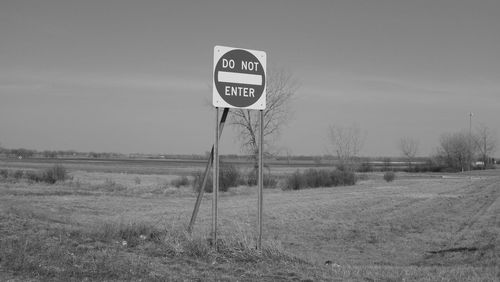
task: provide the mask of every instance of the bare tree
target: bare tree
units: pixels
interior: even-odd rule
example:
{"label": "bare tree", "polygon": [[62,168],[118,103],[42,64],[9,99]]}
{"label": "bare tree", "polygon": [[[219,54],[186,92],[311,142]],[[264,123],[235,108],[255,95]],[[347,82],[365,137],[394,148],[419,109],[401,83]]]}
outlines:
{"label": "bare tree", "polygon": [[401,151],[403,155],[407,160],[408,166],[408,171],[411,171],[411,164],[415,157],[417,153],[418,149],[418,141],[414,139],[408,137],[404,137],[400,139],[399,146]]}
{"label": "bare tree", "polygon": [[285,158],[286,158],[287,164],[290,164],[291,162],[292,154],[292,150],[290,148],[286,147],[281,147],[283,148],[280,148],[278,153],[276,153],[280,155]]}
{"label": "bare tree", "polygon": [[[281,128],[289,121],[291,115],[290,108],[290,103],[298,87],[298,83],[291,73],[283,69],[270,69],[267,74],[266,87],[266,108],[264,111],[264,136],[266,147],[271,144],[279,133]],[[259,112],[254,110],[240,109],[235,109],[231,115],[231,124],[236,126],[239,138],[242,144],[242,150],[256,157],[258,150],[258,143],[259,121],[258,116]],[[269,151],[269,147],[265,150]]]}
{"label": "bare tree", "polygon": [[334,151],[338,159],[340,168],[348,170],[354,170],[358,159],[358,155],[364,144],[365,135],[362,135],[360,128],[354,124],[348,127],[337,126],[333,125],[329,127],[330,141]]}
{"label": "bare tree", "polygon": [[478,128],[476,129],[476,133],[473,139],[476,148],[484,164],[484,168],[490,164],[490,158],[495,151],[498,142],[497,137],[493,131],[483,124],[480,124]]}
{"label": "bare tree", "polygon": [[470,148],[469,143],[469,134],[464,131],[460,132],[443,134],[440,139],[440,146],[438,149],[438,156],[445,165],[452,169],[464,171],[468,166],[469,161],[470,163],[470,155],[474,155],[474,152],[469,153]]}

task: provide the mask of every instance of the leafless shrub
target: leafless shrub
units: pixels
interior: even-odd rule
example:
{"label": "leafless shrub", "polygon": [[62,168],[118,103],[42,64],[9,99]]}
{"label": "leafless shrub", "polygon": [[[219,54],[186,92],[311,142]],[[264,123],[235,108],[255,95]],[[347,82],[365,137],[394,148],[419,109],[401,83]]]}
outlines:
{"label": "leafless shrub", "polygon": [[480,158],[483,162],[485,168],[493,165],[492,156],[495,152],[498,144],[498,140],[495,132],[483,124],[480,124],[478,128],[476,129],[475,136],[473,136],[473,141],[476,148],[479,154]]}
{"label": "leafless shrub", "polygon": [[324,170],[309,169],[303,172],[297,171],[287,177],[286,177],[284,185],[283,190],[298,190],[306,188],[330,187],[339,186],[343,186],[354,185],[357,180],[356,176],[353,171],[345,171],[336,169],[328,171]]}
{"label": "leafless shrub", "polygon": [[466,131],[453,133],[443,134],[440,139],[440,146],[437,153],[437,159],[450,169],[456,171],[464,170],[468,168],[473,152],[471,152],[469,135]]}
{"label": "leafless shrub", "polygon": [[134,183],[137,185],[140,185],[141,183],[141,178],[138,176],[137,175],[134,179]]}
{"label": "leafless shrub", "polygon": [[0,176],[5,179],[8,178],[9,174],[9,171],[6,169],[0,169]]}
{"label": "leafless shrub", "polygon": [[[228,164],[221,164],[219,171],[219,191],[226,192],[232,187],[237,187],[241,183],[241,179],[242,175],[240,171],[236,166]],[[193,188],[196,192],[200,189],[203,179],[203,172],[198,171],[193,174]],[[209,172],[207,182],[205,188],[205,192],[211,193],[213,190],[213,186],[212,173]]]}
{"label": "leafless shrub", "polygon": [[42,181],[51,184],[57,183],[55,182],[59,181],[63,181],[67,179],[68,177],[67,171],[65,167],[61,165],[57,164],[53,166],[44,170],[42,176]]}
{"label": "leafless shrub", "polygon": [[[263,187],[266,188],[274,188],[276,187],[278,183],[278,179],[269,172],[264,172],[263,175]],[[257,185],[258,177],[258,170],[256,169],[252,169],[248,174],[246,178],[246,181],[242,181],[242,185],[243,184],[250,186],[254,186]]]}
{"label": "leafless shrub", "polygon": [[21,179],[23,177],[24,173],[22,170],[17,170],[13,172],[13,177],[17,180]]}
{"label": "leafless shrub", "polygon": [[411,171],[412,167],[411,168],[411,164],[417,153],[418,149],[418,143],[419,142],[414,139],[408,137],[404,137],[400,139],[399,144],[400,149],[403,155],[406,159],[408,164],[408,171]]}
{"label": "leafless shrub", "polygon": [[172,178],[171,185],[177,188],[181,187],[182,186],[188,186],[190,183],[189,178],[186,176],[180,176],[180,177],[173,179]]}
{"label": "leafless shrub", "polygon": [[386,182],[392,182],[395,178],[395,173],[391,171],[387,171],[389,172],[385,172],[383,177]]}
{"label": "leafless shrub", "polygon": [[354,125],[348,127],[336,126],[330,126],[329,131],[331,145],[333,149],[334,153],[337,157],[339,162],[339,168],[342,170],[354,171],[357,165],[358,157],[360,151],[363,146],[365,138],[360,129],[357,125],[353,124]]}

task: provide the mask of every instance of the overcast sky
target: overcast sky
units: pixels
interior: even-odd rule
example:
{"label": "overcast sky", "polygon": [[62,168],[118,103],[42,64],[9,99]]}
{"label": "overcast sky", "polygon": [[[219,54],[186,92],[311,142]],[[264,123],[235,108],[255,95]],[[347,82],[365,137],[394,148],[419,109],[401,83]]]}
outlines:
{"label": "overcast sky", "polygon": [[[405,135],[420,142],[419,155],[427,156],[433,152],[442,133],[469,129],[469,112],[473,112],[473,126],[482,123],[500,134],[500,0],[455,0],[277,1],[216,1],[32,0],[1,0],[0,5],[0,144],[7,148],[54,149],[74,149],[80,151],[92,151],[160,153],[205,153],[213,143],[214,111],[210,104],[212,93],[213,49],[216,44],[267,51],[268,67],[286,68],[299,80],[300,86],[292,104],[293,118],[283,130],[275,145],[296,154],[314,155],[326,153],[328,146],[328,126],[357,124],[367,135],[362,154],[369,156],[399,156],[398,140]],[[233,132],[228,131],[223,134],[221,153],[241,153]]]}

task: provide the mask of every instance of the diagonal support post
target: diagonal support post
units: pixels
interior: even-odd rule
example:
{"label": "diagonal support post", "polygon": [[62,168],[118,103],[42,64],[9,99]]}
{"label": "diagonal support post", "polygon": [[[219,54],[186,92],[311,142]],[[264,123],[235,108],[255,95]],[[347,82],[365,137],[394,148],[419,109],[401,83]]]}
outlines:
{"label": "diagonal support post", "polygon": [[[197,197],[191,218],[187,231],[191,233],[194,226],[199,209],[204,193],[206,184],[208,179],[208,175],[210,170],[210,168],[213,162],[214,154],[214,146],[213,144],[211,151],[204,173],[203,180],[200,185]],[[222,134],[223,129],[227,116],[229,112],[229,108],[224,108],[222,116],[219,125],[219,139]]]}

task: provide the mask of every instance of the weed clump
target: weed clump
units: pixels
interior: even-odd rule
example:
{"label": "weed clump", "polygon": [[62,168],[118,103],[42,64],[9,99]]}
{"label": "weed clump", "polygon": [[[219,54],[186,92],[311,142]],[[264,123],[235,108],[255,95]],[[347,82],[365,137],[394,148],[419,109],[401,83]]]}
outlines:
{"label": "weed clump", "polygon": [[387,171],[389,172],[385,172],[383,177],[386,182],[392,182],[395,178],[395,173],[391,171]]}
{"label": "weed clump", "polygon": [[141,183],[141,178],[137,176],[134,178],[134,182],[136,185],[140,185]]}
{"label": "weed clump", "polygon": [[190,183],[189,178],[186,176],[182,176],[177,178],[176,178],[171,181],[171,185],[177,188],[181,187],[182,186],[188,186]]}
{"label": "weed clump", "polygon": [[[277,186],[278,180],[275,176],[271,175],[271,173],[263,173],[263,184],[264,188],[274,188]],[[253,186],[257,185],[258,177],[258,169],[254,169],[249,172],[247,176],[246,181],[242,181],[244,185],[245,184],[249,186]]]}
{"label": "weed clump", "polygon": [[127,187],[121,184],[117,183],[112,179],[110,178],[106,178],[104,182],[101,184],[93,185],[93,187],[95,190],[99,190],[112,193],[117,192],[122,192],[127,190]]}
{"label": "weed clump", "polygon": [[22,178],[24,174],[25,173],[21,170],[16,170],[15,172],[14,170],[13,177],[17,180],[18,180]]}
{"label": "weed clump", "polygon": [[224,192],[228,191],[230,187],[236,187],[240,184],[241,174],[240,170],[235,166],[233,165],[222,165],[220,171],[219,182],[219,186],[220,190]]}
{"label": "weed clump", "polygon": [[303,174],[305,182],[305,186],[308,187],[314,188],[319,187],[327,187],[332,186],[332,177],[331,173],[325,170],[309,169],[305,171],[304,170]]}
{"label": "weed clump", "polygon": [[9,171],[6,169],[1,169],[0,172],[0,177],[5,178],[3,179],[7,179],[9,175]]}
{"label": "weed clump", "polygon": [[304,182],[304,178],[302,174],[299,170],[296,171],[287,177],[286,176],[285,185],[283,188],[283,190],[299,190],[304,188],[305,187]]}
{"label": "weed clump", "polygon": [[42,182],[43,180],[42,174],[41,173],[36,171],[33,171],[29,170],[31,171],[26,171],[25,176],[25,177],[28,181],[30,183],[38,182]]}
{"label": "weed clump", "polygon": [[331,187],[339,186],[343,186],[354,185],[357,180],[356,176],[353,171],[338,170],[338,169],[329,171],[325,170],[309,169],[302,172],[298,170],[292,174],[286,177],[283,188],[283,190],[298,190],[306,188]]}
{"label": "weed clump", "polygon": [[30,183],[36,183],[43,182],[49,184],[53,184],[59,181],[66,181],[69,177],[66,168],[61,165],[54,165],[54,166],[47,168],[43,170],[29,170],[25,171],[21,170],[10,171],[6,169],[0,170],[0,177],[5,179],[12,178],[16,181],[20,181],[22,179],[26,179]]}
{"label": "weed clump", "polygon": [[[242,175],[240,171],[236,166],[232,165],[228,165],[222,164],[219,171],[219,191],[226,192],[232,187],[236,187],[241,184],[241,179]],[[198,192],[202,184],[203,178],[203,172],[199,171],[194,173],[193,178],[193,189]],[[211,193],[213,190],[213,186],[212,173],[208,173],[207,182],[205,186],[205,192]]]}
{"label": "weed clump", "polygon": [[53,166],[44,170],[42,180],[47,183],[52,184],[56,183],[58,181],[64,181],[68,178],[68,174],[66,168],[61,165],[57,164]]}
{"label": "weed clump", "polygon": [[61,165],[55,165],[42,171],[27,171],[24,174],[25,178],[31,183],[36,182],[42,182],[50,184],[53,184],[59,181],[64,181],[68,179],[68,175],[67,171],[65,167]]}

